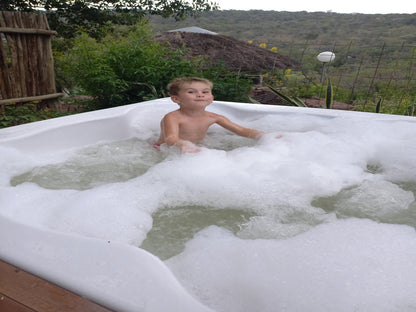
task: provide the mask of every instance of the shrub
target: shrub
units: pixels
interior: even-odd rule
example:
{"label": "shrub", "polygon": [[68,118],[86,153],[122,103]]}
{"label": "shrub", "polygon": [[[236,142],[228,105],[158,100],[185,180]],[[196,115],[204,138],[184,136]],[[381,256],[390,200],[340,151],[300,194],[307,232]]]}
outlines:
{"label": "shrub", "polygon": [[43,120],[60,116],[63,116],[64,114],[58,112],[47,108],[38,109],[37,103],[34,102],[30,103],[21,104],[13,105],[6,105],[4,109],[4,113],[0,115],[0,128],[8,127],[31,122]]}
{"label": "shrub", "polygon": [[248,95],[252,88],[252,80],[244,75],[236,75],[228,71],[222,63],[219,63],[206,69],[202,73],[201,71],[201,76],[208,79],[212,81],[214,85],[213,90],[213,95],[216,100],[236,102],[248,102],[249,100]]}
{"label": "shrub", "polygon": [[57,67],[64,71],[63,75],[67,77],[64,81],[70,81],[73,87],[80,87],[85,93],[94,97],[97,109],[122,105],[165,96],[166,86],[170,80],[179,75],[192,75],[196,73],[192,63],[179,56],[177,52],[172,52],[151,39],[149,31],[142,25],[137,25],[127,37],[121,38],[108,37],[100,43],[83,33],[75,39],[74,45],[69,54],[63,54],[57,55]]}
{"label": "shrub", "polygon": [[201,76],[212,80],[214,84],[213,94],[217,100],[232,101],[247,101],[247,96],[251,89],[251,81],[228,71],[222,63],[214,66],[205,66],[205,60],[201,59],[189,60],[183,57],[185,51],[179,50],[171,50],[155,41],[152,37],[146,25],[137,25],[124,36],[112,35],[100,42],[83,33],[75,39],[72,49],[65,53],[55,52],[57,75],[64,84],[71,84],[71,89],[81,89],[76,92],[91,95],[96,99],[92,109],[98,109],[128,104],[167,96],[166,86],[173,78],[183,76]]}

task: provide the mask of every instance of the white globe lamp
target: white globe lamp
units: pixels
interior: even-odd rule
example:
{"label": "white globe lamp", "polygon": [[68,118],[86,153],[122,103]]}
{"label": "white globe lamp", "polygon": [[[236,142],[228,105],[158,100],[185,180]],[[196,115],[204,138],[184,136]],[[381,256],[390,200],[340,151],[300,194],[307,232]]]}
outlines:
{"label": "white globe lamp", "polygon": [[335,58],[335,54],[333,52],[329,51],[325,51],[318,54],[317,58],[320,62],[324,63],[328,63],[334,60]]}
{"label": "white globe lamp", "polygon": [[330,62],[334,60],[335,59],[335,55],[333,52],[329,51],[325,51],[318,54],[317,59],[323,64],[322,69],[321,77],[320,82],[322,85],[324,74],[325,68],[325,64]]}

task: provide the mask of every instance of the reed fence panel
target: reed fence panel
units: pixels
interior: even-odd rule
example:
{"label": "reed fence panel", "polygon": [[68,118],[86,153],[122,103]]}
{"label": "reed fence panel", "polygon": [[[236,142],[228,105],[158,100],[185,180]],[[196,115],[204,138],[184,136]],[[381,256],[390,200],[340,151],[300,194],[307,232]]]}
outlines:
{"label": "reed fence panel", "polygon": [[56,35],[55,31],[50,30],[46,15],[23,12],[16,12],[0,11],[0,105],[4,110],[4,105],[9,105],[24,102],[40,100],[46,100],[56,98],[63,95],[56,92],[53,57],[51,45],[51,36]]}

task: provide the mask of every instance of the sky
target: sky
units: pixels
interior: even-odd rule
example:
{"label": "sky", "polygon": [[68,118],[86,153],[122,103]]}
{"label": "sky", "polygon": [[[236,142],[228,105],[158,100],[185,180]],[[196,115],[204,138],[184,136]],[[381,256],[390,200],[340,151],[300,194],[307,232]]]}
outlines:
{"label": "sky", "polygon": [[354,13],[377,14],[400,13],[416,13],[416,4],[410,0],[380,1],[376,3],[374,1],[362,0],[337,1],[323,0],[316,1],[306,0],[290,0],[286,1],[270,0],[240,1],[242,0],[213,0],[219,4],[220,9],[227,10],[233,9],[238,10],[249,10],[253,9],[283,11],[292,11],[290,12],[303,11],[314,12],[319,11],[324,12],[331,11],[337,13]]}

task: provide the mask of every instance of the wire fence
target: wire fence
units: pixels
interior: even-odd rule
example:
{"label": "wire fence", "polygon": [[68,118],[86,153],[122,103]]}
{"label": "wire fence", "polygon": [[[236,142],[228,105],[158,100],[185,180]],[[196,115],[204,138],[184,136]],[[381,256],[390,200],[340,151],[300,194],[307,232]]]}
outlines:
{"label": "wire fence", "polygon": [[[404,42],[400,45],[389,45],[385,43],[367,46],[350,41],[345,43],[339,43],[335,42],[331,44],[288,43],[280,48],[281,52],[302,64],[301,71],[311,82],[319,83],[323,72],[326,78],[330,78],[332,85],[336,87],[335,98],[352,103],[358,103],[365,106],[380,100],[394,102],[397,107],[416,101],[416,45]],[[324,51],[332,51],[335,55],[335,59],[327,64],[320,63],[316,58],[319,53]]]}

